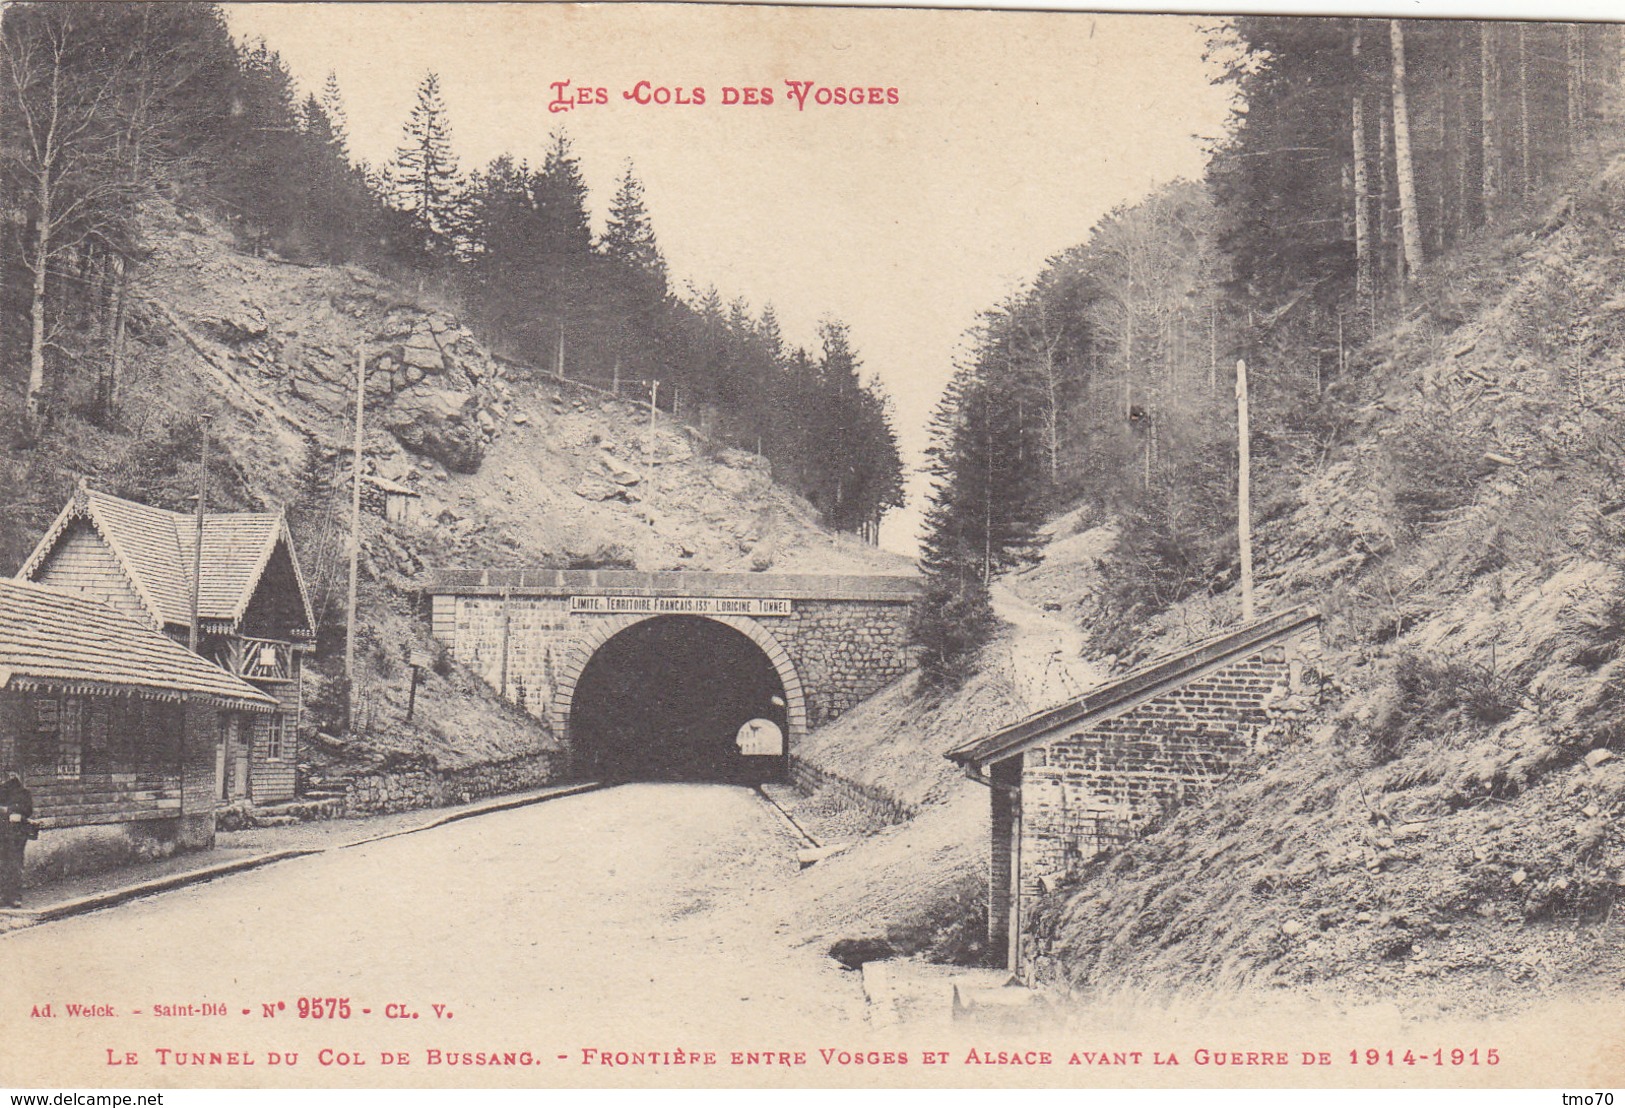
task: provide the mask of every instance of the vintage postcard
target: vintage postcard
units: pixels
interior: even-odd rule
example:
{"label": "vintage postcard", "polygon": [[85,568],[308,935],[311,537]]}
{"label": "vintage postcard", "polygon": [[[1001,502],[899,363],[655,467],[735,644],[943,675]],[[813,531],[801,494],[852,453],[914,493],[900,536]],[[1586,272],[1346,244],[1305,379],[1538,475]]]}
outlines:
{"label": "vintage postcard", "polygon": [[0,10],[0,1079],[8,1089],[584,1087],[1559,1088],[1599,1099],[1625,1075],[1620,897],[1625,848],[1625,29],[1605,21],[1318,16],[643,3],[165,4],[11,3]]}

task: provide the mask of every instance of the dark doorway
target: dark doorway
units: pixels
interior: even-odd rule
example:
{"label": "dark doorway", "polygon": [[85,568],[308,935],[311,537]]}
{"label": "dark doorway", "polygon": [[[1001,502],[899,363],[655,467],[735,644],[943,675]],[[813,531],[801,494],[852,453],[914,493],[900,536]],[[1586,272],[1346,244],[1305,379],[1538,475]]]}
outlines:
{"label": "dark doorway", "polygon": [[741,755],[735,737],[749,720],[766,718],[787,734],[783,685],[766,653],[743,633],[711,620],[694,616],[661,616],[638,623],[612,637],[595,652],[577,681],[570,714],[570,739],[580,773],[598,780],[704,780],[752,784],[784,777],[785,755]]}

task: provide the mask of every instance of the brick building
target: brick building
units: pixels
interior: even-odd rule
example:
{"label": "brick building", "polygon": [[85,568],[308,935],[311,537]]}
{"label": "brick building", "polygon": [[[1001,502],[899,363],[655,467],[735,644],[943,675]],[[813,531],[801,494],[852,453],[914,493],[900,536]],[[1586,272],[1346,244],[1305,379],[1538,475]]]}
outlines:
{"label": "brick building", "polygon": [[263,720],[278,710],[276,700],[183,648],[145,622],[81,594],[30,583],[0,579],[0,772],[17,772],[33,791],[42,840],[29,852],[30,868],[70,872],[214,844],[216,741],[230,721]]}
{"label": "brick building", "polygon": [[222,800],[249,799],[262,803],[291,798],[296,790],[297,739],[302,707],[302,657],[313,649],[314,617],[286,522],[280,513],[208,513],[203,519],[201,556],[198,560],[196,515],[167,511],[92,490],[82,483],[18,572],[16,578],[59,587],[91,596],[183,644],[188,643],[194,593],[193,568],[197,560],[198,653],[273,698],[276,711],[226,719],[217,738],[214,794]]}
{"label": "brick building", "polygon": [[1140,834],[1150,820],[1171,807],[1198,799],[1224,779],[1254,763],[1296,732],[1299,720],[1318,700],[1319,616],[1305,608],[1263,618],[1152,662],[1094,688],[1082,696],[954,749],[947,755],[990,789],[991,824],[989,946],[1006,950],[1009,969],[1022,970],[1022,905],[1099,853]]}

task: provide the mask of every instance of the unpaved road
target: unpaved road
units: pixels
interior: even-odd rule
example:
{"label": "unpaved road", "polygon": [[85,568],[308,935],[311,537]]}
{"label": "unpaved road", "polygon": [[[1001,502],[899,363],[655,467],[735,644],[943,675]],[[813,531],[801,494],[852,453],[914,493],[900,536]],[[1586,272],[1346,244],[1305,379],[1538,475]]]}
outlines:
{"label": "unpaved road", "polygon": [[[797,948],[771,914],[735,908],[786,883],[796,872],[794,840],[754,792],[724,785],[629,785],[464,821],[438,829],[291,862],[0,937],[0,1025],[21,1033],[0,1036],[0,1084],[58,1083],[83,1073],[98,1083],[158,1085],[428,1081],[552,1084],[580,1076],[581,1049],[668,1050],[704,1044],[761,1050],[824,1031],[831,1041],[863,1034],[859,981],[811,947]],[[533,1051],[535,1069],[427,1067],[429,1051]],[[256,1065],[183,1068],[157,1049],[243,1051]],[[349,1019],[299,1018],[300,997],[349,998]],[[220,1004],[222,1015],[158,1015],[157,1005],[203,1005]],[[363,1066],[319,1066],[323,1048],[359,1056]],[[408,1052],[415,1077],[381,1064],[381,1051]],[[265,1051],[299,1051],[297,1071],[269,1066]],[[108,1004],[113,1016],[68,1016],[67,1004]],[[109,1067],[133,1051],[138,1069]],[[287,1005],[268,1017],[263,1005]]]}

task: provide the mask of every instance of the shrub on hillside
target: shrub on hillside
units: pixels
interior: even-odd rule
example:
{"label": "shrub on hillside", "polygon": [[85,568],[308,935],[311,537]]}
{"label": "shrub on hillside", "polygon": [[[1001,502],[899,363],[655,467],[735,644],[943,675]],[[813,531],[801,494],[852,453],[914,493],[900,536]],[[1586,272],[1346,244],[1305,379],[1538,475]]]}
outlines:
{"label": "shrub on hillside", "polygon": [[1391,503],[1391,518],[1396,525],[1408,530],[1439,521],[1472,502],[1485,465],[1482,447],[1441,419],[1414,423],[1389,440],[1384,447],[1384,472]]}
{"label": "shrub on hillside", "polygon": [[974,671],[979,652],[993,636],[996,623],[987,586],[974,574],[959,575],[945,572],[928,575],[922,596],[912,611],[909,629],[910,642],[916,648],[922,683],[928,691],[946,691],[959,687]]}
{"label": "shrub on hillside", "polygon": [[1617,750],[1625,749],[1625,687],[1621,683],[1625,678],[1625,660],[1615,659],[1598,671],[1598,680],[1592,683],[1585,699],[1580,703],[1574,720],[1580,741],[1579,749],[1606,748]]}
{"label": "shrub on hillside", "polygon": [[210,511],[262,510],[262,503],[240,461],[227,448],[236,432],[225,417],[208,417],[195,411],[167,415],[162,422],[146,427],[121,452],[107,455],[91,479],[97,489],[159,508],[184,512],[194,510],[199,481],[203,436],[208,431],[212,445],[208,477],[208,502]]}
{"label": "shrub on hillside", "polygon": [[1458,730],[1478,735],[1511,717],[1522,698],[1522,683],[1513,673],[1499,672],[1488,666],[1453,657],[1442,657],[1407,651],[1396,657],[1387,694],[1369,727],[1368,742],[1377,762],[1389,762],[1413,746],[1417,740]]}
{"label": "shrub on hillside", "polygon": [[1102,566],[1097,610],[1087,624],[1099,649],[1120,653],[1138,640],[1145,619],[1199,593],[1216,594],[1231,584],[1236,576],[1235,497],[1228,472],[1215,460],[1215,464],[1171,472],[1139,496],[1121,505],[1118,511],[1119,537],[1112,555]]}
{"label": "shrub on hillside", "polygon": [[1578,645],[1571,656],[1575,664],[1594,671],[1620,657],[1625,645],[1625,587],[1616,584],[1603,595],[1600,601],[1577,628]]}
{"label": "shrub on hillside", "polygon": [[1476,575],[1508,567],[1538,567],[1549,572],[1577,551],[1576,536],[1582,533],[1576,523],[1592,513],[1592,499],[1553,470],[1540,470],[1525,476],[1516,491],[1499,499],[1493,512],[1482,513],[1481,533],[1463,539],[1466,568]]}
{"label": "shrub on hillside", "polygon": [[[331,735],[342,735],[348,731],[350,707],[350,683],[341,672],[312,683],[307,688],[304,703],[303,722],[310,730],[324,732]],[[316,672],[313,666],[307,673]]]}

